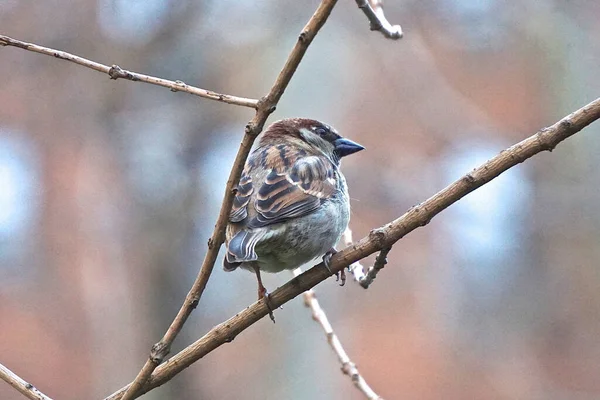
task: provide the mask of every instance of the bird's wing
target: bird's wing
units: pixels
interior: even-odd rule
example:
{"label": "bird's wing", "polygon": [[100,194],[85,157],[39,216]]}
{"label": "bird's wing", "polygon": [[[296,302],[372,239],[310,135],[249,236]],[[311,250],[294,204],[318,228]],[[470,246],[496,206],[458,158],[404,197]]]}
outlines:
{"label": "bird's wing", "polygon": [[258,190],[255,202],[256,216],[248,223],[248,227],[254,228],[266,226],[306,215],[320,207],[322,202],[332,197],[335,193],[337,185],[335,171],[331,162],[325,156],[305,156],[297,159],[290,168],[276,169],[271,169]]}
{"label": "bird's wing", "polygon": [[249,168],[247,163],[242,173],[233,202],[232,208],[229,219],[230,222],[237,223],[242,221],[247,218],[248,214],[247,207],[250,201],[254,189],[251,176],[249,172]]}
{"label": "bird's wing", "polygon": [[[256,150],[251,156],[242,173],[233,203],[232,209],[229,220],[233,223],[245,222],[245,226],[251,228],[262,227],[305,215],[318,208],[323,201],[333,196],[337,187],[337,176],[333,165],[325,156],[315,155],[307,155],[303,149],[291,149],[283,145],[278,145]],[[261,170],[266,171],[262,176],[255,172],[260,166]],[[255,212],[248,213],[248,207],[253,207]],[[250,204],[253,198],[254,202]]]}
{"label": "bird's wing", "polygon": [[[257,150],[250,159],[243,172],[237,190],[229,222],[238,223],[244,222],[244,227],[235,233],[229,242],[227,259],[230,263],[256,260],[257,256],[254,249],[259,240],[266,234],[263,230],[256,229],[306,215],[319,208],[322,203],[334,195],[337,187],[337,176],[333,164],[324,156],[308,155],[302,150],[292,150],[281,145]],[[253,182],[252,171],[259,164],[269,172],[257,183]],[[253,212],[249,216],[248,207],[254,207]]]}

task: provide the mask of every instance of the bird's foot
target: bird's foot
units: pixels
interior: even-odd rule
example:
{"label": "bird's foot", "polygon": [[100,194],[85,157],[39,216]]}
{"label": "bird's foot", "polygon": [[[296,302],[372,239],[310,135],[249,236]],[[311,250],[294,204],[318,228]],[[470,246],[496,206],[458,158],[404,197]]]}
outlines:
{"label": "bird's foot", "polygon": [[[332,274],[334,274],[333,273],[330,266],[331,259],[333,255],[337,253],[337,249],[331,248],[323,257],[323,262],[328,271]],[[345,271],[343,270],[335,273],[336,277],[336,282],[341,280],[340,285],[340,286],[344,286],[346,279]]]}
{"label": "bird's foot", "polygon": [[258,301],[264,298],[265,299],[265,303],[268,309],[269,316],[273,323],[275,323],[275,319],[273,313],[273,309],[270,302],[270,296],[263,284],[262,281],[259,267],[255,263],[254,267],[253,267],[257,278],[258,288]]}
{"label": "bird's foot", "polygon": [[323,255],[322,260],[326,269],[331,273],[329,274],[333,274],[333,273],[330,267],[331,257],[332,259],[333,254],[337,253],[337,251],[333,248],[332,248],[329,250]]}
{"label": "bird's foot", "polygon": [[261,285],[261,286],[258,291],[258,300],[264,299],[267,307],[268,308],[269,316],[272,322],[275,323],[275,318],[273,313],[273,309],[271,305],[270,299],[270,295],[269,293],[264,286]]}

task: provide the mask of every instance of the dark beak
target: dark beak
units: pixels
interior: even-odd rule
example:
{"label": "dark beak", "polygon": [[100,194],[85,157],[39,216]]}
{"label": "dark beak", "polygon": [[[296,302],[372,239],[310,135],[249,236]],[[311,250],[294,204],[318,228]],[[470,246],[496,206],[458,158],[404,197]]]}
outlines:
{"label": "dark beak", "polygon": [[334,141],[335,153],[341,158],[355,153],[364,149],[364,147],[357,143],[345,138],[339,138]]}

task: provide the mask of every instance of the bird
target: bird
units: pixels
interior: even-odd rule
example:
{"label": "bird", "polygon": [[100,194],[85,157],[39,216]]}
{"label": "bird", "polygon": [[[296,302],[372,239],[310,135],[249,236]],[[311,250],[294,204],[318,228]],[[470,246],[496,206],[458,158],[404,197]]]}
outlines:
{"label": "bird", "polygon": [[256,147],[249,156],[237,185],[226,231],[226,252],[223,262],[224,271],[232,271],[239,268],[255,272],[258,284],[258,299],[265,298],[271,319],[275,322],[267,291],[262,282],[261,271],[273,273],[294,269],[322,256],[327,268],[331,257],[336,251],[334,247],[347,227],[350,219],[350,204],[346,180],[340,169],[341,158],[365,149],[362,145],[341,136],[333,127],[317,120],[305,118],[288,118],[272,123],[260,136]]}

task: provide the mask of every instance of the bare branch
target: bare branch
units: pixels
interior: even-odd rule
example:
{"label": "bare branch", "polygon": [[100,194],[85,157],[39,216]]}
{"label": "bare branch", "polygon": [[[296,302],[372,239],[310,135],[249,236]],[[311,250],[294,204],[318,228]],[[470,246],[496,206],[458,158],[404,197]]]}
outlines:
{"label": "bare branch", "polygon": [[384,14],[382,0],[356,0],[357,5],[367,17],[370,23],[370,29],[373,31],[379,31],[387,38],[396,40],[403,37],[402,29],[400,25],[391,25]]}
{"label": "bare branch", "polygon": [[[270,294],[270,306],[275,309],[353,263],[374,253],[390,246],[412,231],[427,224],[436,215],[471,192],[487,183],[512,167],[543,151],[551,151],[559,143],[600,118],[600,97],[584,107],[567,116],[555,124],[508,148],[420,204],[411,208],[402,216],[378,229],[371,230],[370,234],[355,244],[333,255],[330,261],[330,271],[321,263],[294,278]],[[269,309],[263,300],[254,303],[228,320],[216,326],[201,338],[168,360],[156,370],[143,388],[145,392],[163,384],[196,361],[225,343],[231,342],[240,333],[269,313]],[[114,400],[120,399],[127,386],[105,399]]]}
{"label": "bare branch", "polygon": [[23,395],[32,400],[53,400],[41,392],[31,384],[27,382],[15,374],[4,365],[0,364],[0,378],[9,384]]}
{"label": "bare branch", "polygon": [[[370,400],[383,400],[380,396],[375,393],[360,374],[355,364],[350,359],[343,347],[339,339],[335,333],[324,311],[321,307],[317,299],[314,290],[311,289],[303,293],[304,305],[311,310],[313,319],[320,324],[327,337],[328,342],[337,356],[342,366],[341,370],[345,375],[349,376],[356,387]],[[293,271],[294,276],[299,276],[302,272],[301,268],[298,268]]]}
{"label": "bare branch", "polygon": [[337,0],[323,0],[299,35],[298,39],[270,91],[258,104],[256,113],[253,119],[246,125],[245,132],[227,182],[223,201],[214,231],[208,242],[208,249],[198,275],[181,308],[162,339],[153,346],[149,357],[145,364],[123,396],[123,400],[130,400],[138,397],[153,372],[170,351],[171,345],[182,328],[190,314],[197,305],[211,274],[220,248],[225,239],[225,232],[233,201],[234,191],[239,181],[243,167],[255,139],[262,130],[269,115],[274,112],[277,104],[303,57],[308,47],[329,16]]}
{"label": "bare branch", "polygon": [[156,77],[125,70],[117,65],[108,66],[62,51],[45,47],[30,43],[24,42],[0,34],[0,46],[11,46],[69,61],[74,63],[109,75],[111,79],[115,80],[120,78],[132,81],[147,83],[168,88],[175,92],[183,92],[209,99],[230,104],[253,108],[257,108],[258,104],[258,100],[218,93],[188,85],[179,80],[173,81]]}

